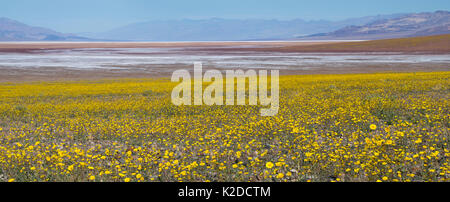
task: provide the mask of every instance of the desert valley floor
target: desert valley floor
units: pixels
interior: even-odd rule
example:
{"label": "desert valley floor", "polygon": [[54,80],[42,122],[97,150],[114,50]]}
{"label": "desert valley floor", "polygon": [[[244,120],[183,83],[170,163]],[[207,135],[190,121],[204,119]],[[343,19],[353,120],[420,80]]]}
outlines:
{"label": "desert valley floor", "polygon": [[336,44],[336,41],[320,42],[298,42],[280,41],[278,42],[215,42],[131,43],[50,43],[28,43],[24,42],[8,43],[0,43],[0,81],[62,80],[137,77],[169,77],[174,70],[181,69],[192,70],[193,62],[202,62],[205,69],[216,69],[220,70],[233,69],[279,69],[281,74],[333,74],[386,72],[445,71],[449,70],[450,56],[449,52],[431,53],[423,51],[413,52],[396,51],[386,52],[380,51],[374,52],[348,51],[334,52],[312,51],[306,52],[286,51],[282,48],[296,47],[296,48]]}

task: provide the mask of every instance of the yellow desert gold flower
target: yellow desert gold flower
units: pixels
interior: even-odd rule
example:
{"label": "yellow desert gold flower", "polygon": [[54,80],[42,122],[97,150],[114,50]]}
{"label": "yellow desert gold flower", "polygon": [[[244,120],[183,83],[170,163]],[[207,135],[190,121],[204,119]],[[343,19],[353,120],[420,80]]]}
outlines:
{"label": "yellow desert gold flower", "polygon": [[273,168],[274,164],[271,162],[267,162],[266,164],[266,168],[270,169]]}
{"label": "yellow desert gold flower", "polygon": [[422,143],[422,139],[420,138],[419,138],[414,142],[417,144],[418,144]]}
{"label": "yellow desert gold flower", "polygon": [[280,179],[284,177],[284,174],[283,173],[279,173],[276,177],[276,178]]}
{"label": "yellow desert gold flower", "polygon": [[374,124],[371,124],[370,127],[371,130],[376,130],[377,128],[378,127]]}

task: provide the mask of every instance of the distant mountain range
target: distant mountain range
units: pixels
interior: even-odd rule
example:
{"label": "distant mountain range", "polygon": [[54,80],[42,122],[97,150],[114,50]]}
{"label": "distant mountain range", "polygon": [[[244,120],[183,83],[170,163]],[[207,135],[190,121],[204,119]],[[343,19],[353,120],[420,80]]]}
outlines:
{"label": "distant mountain range", "polygon": [[395,14],[393,15],[383,15],[349,19],[341,21],[328,21],[324,20],[312,21],[307,21],[299,19],[291,20],[273,20],[251,19],[244,20],[215,18],[202,20],[193,20],[189,19],[179,20],[153,21],[132,24],[101,33],[89,34],[84,35],[92,38],[103,38],[117,40],[152,41],[203,41],[258,40],[283,40],[316,33],[333,31],[340,28],[350,25],[362,25],[374,21],[402,16],[402,14]]}
{"label": "distant mountain range", "polygon": [[437,11],[433,13],[419,13],[409,14],[394,18],[377,20],[361,26],[349,26],[332,32],[320,34],[316,34],[305,37],[301,37],[301,39],[319,40],[336,39],[377,39],[398,38],[433,35],[446,34],[450,33],[450,12],[446,11]]}
{"label": "distant mountain range", "polygon": [[64,34],[47,28],[29,26],[17,21],[6,18],[0,18],[0,41],[107,41],[98,39],[104,39],[116,41],[232,41],[255,40],[323,40],[346,39],[375,39],[420,36],[450,33],[449,29],[450,23],[450,15],[448,11],[438,11],[433,13],[403,14],[383,15],[355,18],[339,21],[328,21],[324,20],[308,21],[299,19],[291,20],[272,20],[250,19],[245,20],[216,18],[201,20],[193,20],[189,19],[179,20],[153,21],[132,24],[101,33]]}
{"label": "distant mountain range", "polygon": [[6,18],[0,18],[0,41],[89,41],[89,38],[77,36],[72,34],[65,34],[51,30],[46,28],[30,26],[14,20]]}

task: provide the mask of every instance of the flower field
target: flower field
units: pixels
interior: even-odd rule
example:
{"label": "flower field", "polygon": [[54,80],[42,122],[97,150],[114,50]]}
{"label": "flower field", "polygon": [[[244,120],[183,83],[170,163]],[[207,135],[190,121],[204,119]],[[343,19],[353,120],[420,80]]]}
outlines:
{"label": "flower field", "polygon": [[391,73],[367,74],[280,76],[280,112],[274,117],[262,117],[259,112],[260,106],[176,106],[172,104],[170,94],[176,83],[171,83],[169,79],[129,79],[86,81],[8,83],[0,83],[0,181],[97,181],[141,182],[146,181],[249,181],[253,182],[268,181],[357,181],[450,181],[449,148],[450,72],[428,73]]}

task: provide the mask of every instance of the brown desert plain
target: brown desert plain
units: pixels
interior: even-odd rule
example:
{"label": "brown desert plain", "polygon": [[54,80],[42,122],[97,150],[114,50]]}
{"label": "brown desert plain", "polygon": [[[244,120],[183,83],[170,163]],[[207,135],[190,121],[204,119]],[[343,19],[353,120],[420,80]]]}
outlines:
{"label": "brown desert plain", "polygon": [[[366,41],[268,41],[200,42],[4,42],[0,43],[0,54],[28,54],[38,56],[48,51],[56,52],[60,51],[81,49],[85,50],[98,49],[105,51],[119,49],[179,49],[181,54],[228,55],[245,56],[251,54],[275,54],[281,57],[285,54],[316,54],[325,53],[343,55],[348,54],[371,55],[375,54],[392,55],[445,55],[450,53],[450,34],[443,35],[393,39]],[[0,82],[22,81],[63,80],[103,79],[112,78],[134,78],[157,77],[169,77],[174,70],[182,68],[188,69],[193,67],[183,64],[174,64],[161,67],[142,67],[122,69],[106,69],[85,68],[79,69],[59,67],[19,68],[1,67]],[[423,65],[423,63],[376,64],[368,63],[363,65],[351,65],[321,66],[311,69],[304,69],[288,68],[279,70],[282,75],[323,74],[370,73],[379,72],[416,72],[449,71],[448,63]],[[131,54],[144,56],[149,53],[141,53],[137,52]],[[205,69],[215,69],[215,66],[206,66]]]}

